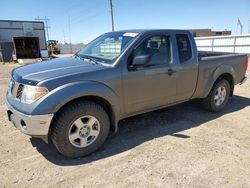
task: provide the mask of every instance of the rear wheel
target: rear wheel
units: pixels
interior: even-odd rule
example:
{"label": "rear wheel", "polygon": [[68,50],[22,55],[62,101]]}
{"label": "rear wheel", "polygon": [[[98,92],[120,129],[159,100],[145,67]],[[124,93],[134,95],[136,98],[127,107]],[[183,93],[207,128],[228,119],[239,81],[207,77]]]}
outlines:
{"label": "rear wheel", "polygon": [[55,120],[50,132],[51,139],[53,143],[59,152],[65,156],[74,158],[81,157],[85,156],[95,151],[102,146],[106,139],[108,135],[110,129],[110,125],[109,118],[105,110],[99,105],[93,102],[83,101],[77,101],[64,108],[55,118]]}
{"label": "rear wheel", "polygon": [[229,99],[230,93],[230,85],[228,81],[224,79],[220,79],[215,83],[208,96],[204,99],[203,100],[203,104],[206,109],[210,111],[215,112],[222,110],[227,104]]}

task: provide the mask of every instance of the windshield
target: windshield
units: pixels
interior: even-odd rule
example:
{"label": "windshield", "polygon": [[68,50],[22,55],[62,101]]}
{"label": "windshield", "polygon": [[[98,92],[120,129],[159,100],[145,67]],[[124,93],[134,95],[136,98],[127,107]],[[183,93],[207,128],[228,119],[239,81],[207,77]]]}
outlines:
{"label": "windshield", "polygon": [[91,42],[83,49],[76,54],[80,57],[82,57],[86,56],[90,57],[95,58],[95,59],[104,63],[112,64],[114,61],[126,48],[134,39],[138,34],[139,33],[129,32],[114,32],[110,33],[107,33],[102,35]]}

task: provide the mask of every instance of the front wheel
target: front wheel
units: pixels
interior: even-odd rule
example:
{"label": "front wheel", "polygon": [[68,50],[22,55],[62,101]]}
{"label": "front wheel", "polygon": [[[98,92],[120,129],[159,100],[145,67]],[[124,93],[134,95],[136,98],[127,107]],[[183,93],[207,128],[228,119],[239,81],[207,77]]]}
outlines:
{"label": "front wheel", "polygon": [[220,79],[215,83],[208,96],[204,99],[203,100],[203,104],[206,109],[212,112],[216,112],[222,110],[227,104],[229,99],[230,93],[230,86],[228,81],[224,79]]}
{"label": "front wheel", "polygon": [[93,102],[83,101],[77,101],[71,104],[60,111],[55,118],[54,124],[52,125],[50,133],[51,139],[53,143],[59,152],[65,156],[73,158],[82,157],[87,155],[95,151],[102,146],[106,139],[108,135],[110,129],[110,125],[109,118],[105,110],[99,105]]}

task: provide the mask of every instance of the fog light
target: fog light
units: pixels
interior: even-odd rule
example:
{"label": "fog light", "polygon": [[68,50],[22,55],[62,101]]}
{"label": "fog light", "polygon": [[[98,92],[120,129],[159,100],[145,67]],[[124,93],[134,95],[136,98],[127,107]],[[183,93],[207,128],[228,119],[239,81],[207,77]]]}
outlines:
{"label": "fog light", "polygon": [[21,126],[23,130],[27,130],[27,127],[25,122],[23,121],[25,120],[21,120]]}

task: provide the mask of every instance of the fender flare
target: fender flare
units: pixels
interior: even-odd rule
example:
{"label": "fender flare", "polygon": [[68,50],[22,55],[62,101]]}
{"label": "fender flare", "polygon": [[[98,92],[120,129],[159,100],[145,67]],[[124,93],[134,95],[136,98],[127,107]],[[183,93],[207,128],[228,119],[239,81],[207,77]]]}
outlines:
{"label": "fender flare", "polygon": [[207,81],[207,83],[205,83],[207,87],[205,89],[202,96],[205,98],[206,97],[207,97],[211,90],[214,84],[219,77],[224,74],[230,74],[232,77],[234,81],[236,76],[235,73],[235,72],[232,66],[228,65],[221,65],[217,67]]}
{"label": "fender flare", "polygon": [[120,102],[119,98],[116,94],[111,88],[104,84],[99,82],[93,81],[77,81],[79,82],[75,82],[60,86],[51,91],[46,95],[37,101],[38,103],[36,106],[33,110],[32,114],[47,114],[49,113],[54,114],[59,111],[62,107],[71,101],[76,99],[78,98],[90,96],[95,97],[99,97],[105,100],[110,104],[112,112],[112,124],[114,124],[116,129],[120,114],[120,106],[122,106],[118,103]]}

